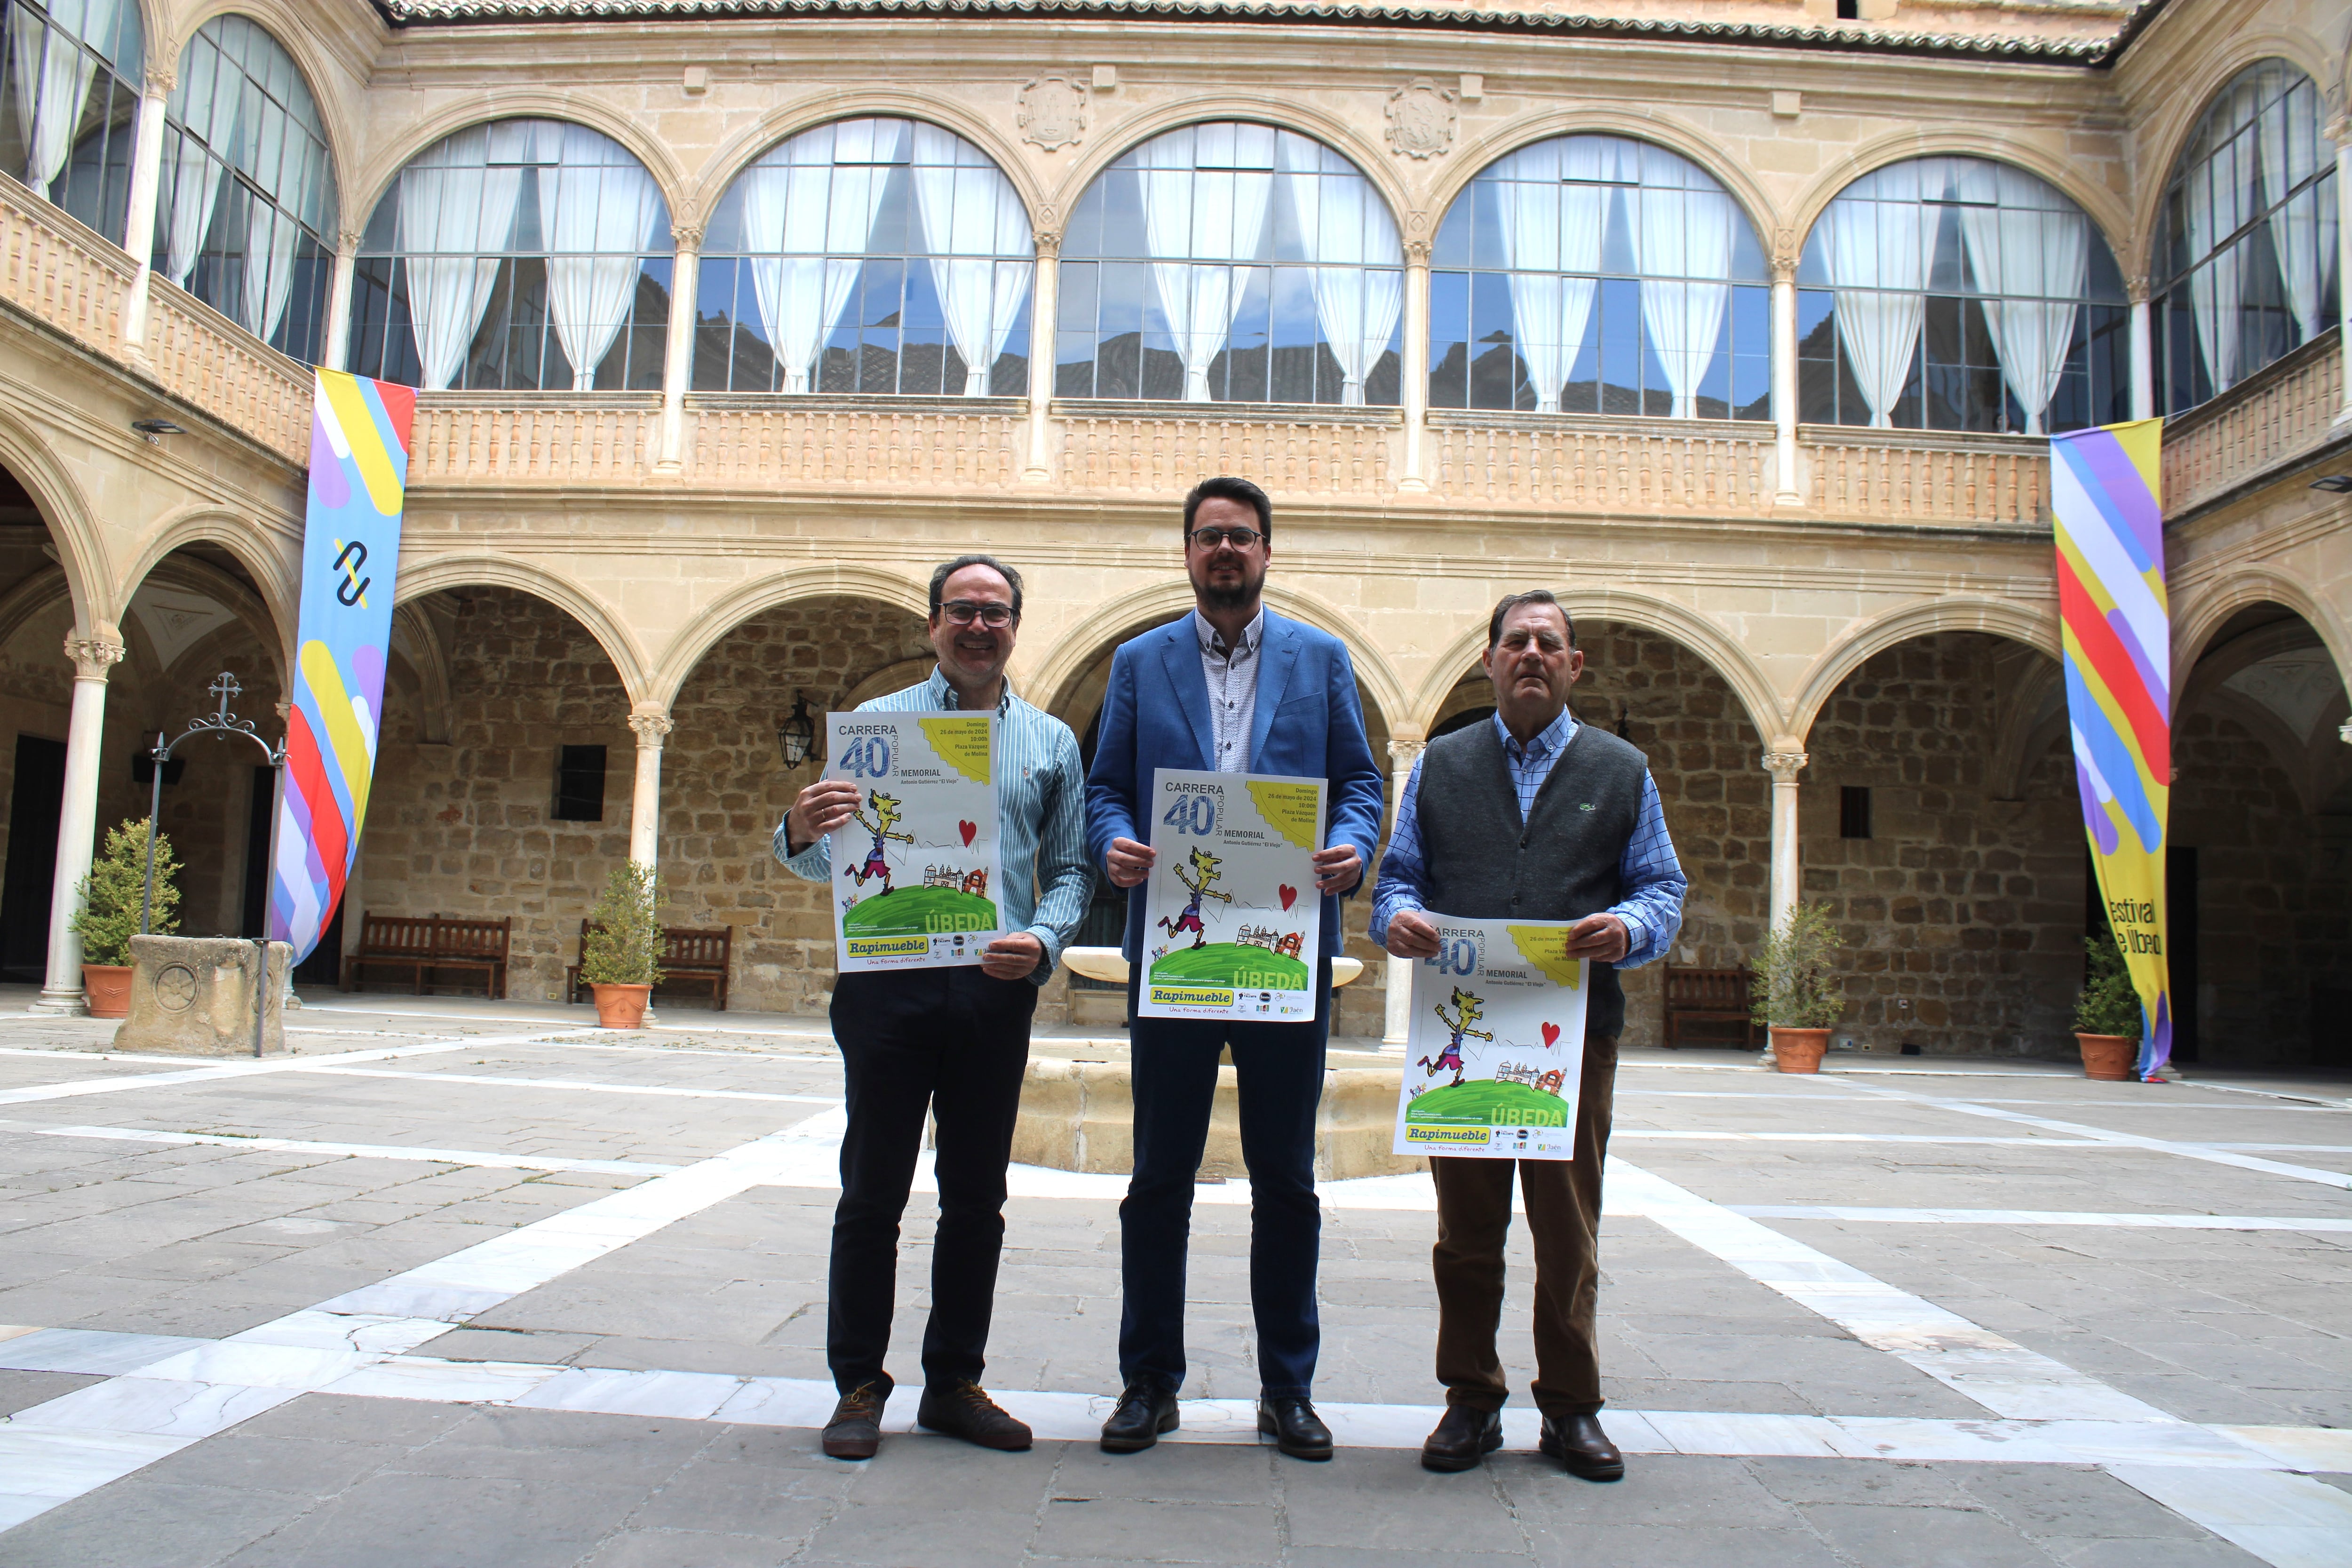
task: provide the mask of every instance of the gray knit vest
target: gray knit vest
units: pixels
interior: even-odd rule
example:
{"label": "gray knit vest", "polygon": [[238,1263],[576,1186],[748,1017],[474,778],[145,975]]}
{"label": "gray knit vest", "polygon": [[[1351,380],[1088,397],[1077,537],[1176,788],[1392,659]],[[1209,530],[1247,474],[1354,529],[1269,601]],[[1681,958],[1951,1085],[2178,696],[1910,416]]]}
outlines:
{"label": "gray knit vest", "polygon": [[[1610,908],[1622,898],[1622,858],[1639,822],[1647,764],[1642,752],[1591,725],[1580,725],[1540,789],[1524,824],[1496,725],[1488,720],[1431,741],[1422,761],[1417,805],[1429,910],[1466,918],[1572,921]],[[1625,1003],[1613,966],[1594,963],[1588,1014],[1587,1037],[1616,1037],[1622,1030]]]}

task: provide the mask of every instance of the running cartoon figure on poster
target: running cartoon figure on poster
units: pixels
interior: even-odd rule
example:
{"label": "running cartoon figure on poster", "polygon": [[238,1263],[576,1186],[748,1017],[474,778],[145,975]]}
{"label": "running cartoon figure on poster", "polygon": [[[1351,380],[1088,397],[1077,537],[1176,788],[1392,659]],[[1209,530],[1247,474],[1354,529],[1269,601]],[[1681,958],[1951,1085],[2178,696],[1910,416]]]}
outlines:
{"label": "running cartoon figure on poster", "polygon": [[[852,819],[872,835],[872,843],[865,863],[850,873],[852,879],[861,887],[876,875],[883,880],[882,896],[893,891],[890,870],[885,850],[885,840],[896,840],[911,846],[915,842],[913,835],[891,831],[900,817],[900,801],[870,789],[866,805],[854,809]],[[869,806],[875,814],[870,821],[865,813]]]}
{"label": "running cartoon figure on poster", "polygon": [[1220,860],[1197,847],[1191,851],[1191,868],[1176,867],[1175,874],[1193,895],[1179,917],[1163,917],[1156,923],[1169,931],[1171,939],[1187,931],[1195,932],[1194,950],[1206,944],[1206,929],[1202,918],[1202,900],[1210,898],[1231,904],[1233,896],[1210,886],[1218,879]]}
{"label": "running cartoon figure on poster", "polygon": [[1470,1027],[1483,1016],[1483,1002],[1479,997],[1455,986],[1451,996],[1457,1016],[1448,1020],[1443,1003],[1433,1009],[1441,1023],[1446,1025],[1451,1034],[1445,1048],[1433,1059],[1423,1056],[1415,1065],[1430,1068],[1432,1081],[1439,1074],[1450,1069],[1454,1074],[1452,1087],[1458,1087],[1464,1080],[1465,1066],[1461,1054],[1463,1038],[1468,1037],[1492,1043],[1494,1033]]}

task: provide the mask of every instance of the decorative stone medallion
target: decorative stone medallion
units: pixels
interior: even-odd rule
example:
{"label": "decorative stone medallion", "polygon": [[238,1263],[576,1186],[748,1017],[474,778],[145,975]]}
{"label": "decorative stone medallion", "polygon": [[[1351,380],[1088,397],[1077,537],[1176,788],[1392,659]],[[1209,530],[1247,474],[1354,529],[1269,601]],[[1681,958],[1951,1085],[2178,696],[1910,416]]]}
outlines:
{"label": "decorative stone medallion", "polygon": [[172,1012],[186,1011],[193,1004],[197,994],[197,980],[193,971],[185,964],[172,963],[156,973],[155,994],[159,1005]]}
{"label": "decorative stone medallion", "polygon": [[1030,80],[1021,90],[1018,100],[1017,121],[1024,140],[1050,152],[1079,142],[1085,133],[1088,94],[1086,86],[1070,77],[1054,72]]}
{"label": "decorative stone medallion", "polygon": [[1428,78],[1417,78],[1391,95],[1387,102],[1388,137],[1395,153],[1423,160],[1448,153],[1455,133],[1458,118],[1456,92],[1440,88]]}

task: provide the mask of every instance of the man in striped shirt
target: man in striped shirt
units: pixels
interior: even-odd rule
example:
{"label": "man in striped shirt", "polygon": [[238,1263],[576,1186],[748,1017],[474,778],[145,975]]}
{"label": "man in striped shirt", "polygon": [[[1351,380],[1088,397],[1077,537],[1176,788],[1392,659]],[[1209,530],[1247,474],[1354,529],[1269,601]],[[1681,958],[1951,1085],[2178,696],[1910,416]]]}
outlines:
{"label": "man in striped shirt", "polygon": [[[829,1275],[827,1356],[841,1399],[822,1439],[825,1454],[859,1460],[877,1451],[883,1407],[895,1384],[884,1367],[891,1329],[898,1226],[919,1152],[927,1109],[935,1121],[940,1214],[933,1244],[932,1309],[920,1356],[926,1379],[917,1422],[990,1448],[1018,1451],[1031,1447],[1031,1430],[995,1405],[980,1386],[1003,1237],[1006,1177],[1035,1000],[1089,900],[1085,781],[1077,743],[1068,727],[1013,695],[1003,675],[1021,625],[1022,584],[1018,572],[982,554],[945,563],[930,577],[929,632],[940,663],[927,681],[863,704],[860,710],[992,710],[998,716],[994,780],[1000,804],[1001,905],[1009,932],[989,945],[981,965],[844,974],[836,979],[829,1016],[844,1058],[847,1119]],[[774,836],[774,853],[793,872],[816,882],[831,879],[831,834],[846,825],[861,796],[856,784],[823,780],[803,790]]]}

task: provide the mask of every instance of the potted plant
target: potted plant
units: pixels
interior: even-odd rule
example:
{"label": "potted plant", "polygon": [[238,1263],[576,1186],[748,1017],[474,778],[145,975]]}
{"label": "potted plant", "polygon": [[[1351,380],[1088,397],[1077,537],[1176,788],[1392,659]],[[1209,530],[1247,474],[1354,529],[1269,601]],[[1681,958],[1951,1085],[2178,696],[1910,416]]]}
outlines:
{"label": "potted plant", "polygon": [[1780,926],[1766,935],[1755,969],[1752,1016],[1769,1026],[1776,1068],[1783,1073],[1815,1073],[1826,1048],[1830,1031],[1843,1013],[1844,1005],[1830,966],[1839,942],[1826,905],[1798,903]]}
{"label": "potted plant", "polygon": [[[109,831],[101,854],[78,889],[82,908],[71,923],[82,944],[85,994],[90,1016],[119,1019],[127,1016],[132,970],[129,941],[140,931],[144,887],[147,820],[126,821]],[[168,935],[177,931],[177,865],[168,836],[156,835],[153,896],[148,915],[148,933]]]}
{"label": "potted plant", "polygon": [[2087,969],[2075,1007],[2074,1026],[2086,1078],[2106,1081],[2127,1081],[2134,1079],[2143,1023],[2142,1004],[2111,930],[2086,941]]}
{"label": "potted plant", "polygon": [[666,902],[659,892],[653,866],[632,861],[614,868],[591,914],[592,924],[584,939],[581,975],[593,989],[601,1026],[611,1028],[641,1028],[650,992],[662,977],[658,963],[665,938],[659,918]]}

